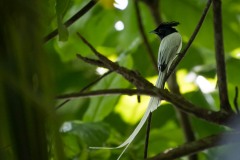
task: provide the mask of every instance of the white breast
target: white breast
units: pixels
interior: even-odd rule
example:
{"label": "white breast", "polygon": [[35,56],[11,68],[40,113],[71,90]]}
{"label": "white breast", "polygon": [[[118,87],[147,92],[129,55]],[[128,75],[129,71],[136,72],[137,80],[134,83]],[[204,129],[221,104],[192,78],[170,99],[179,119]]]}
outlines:
{"label": "white breast", "polygon": [[158,55],[158,66],[159,68],[162,64],[166,64],[166,68],[169,69],[169,66],[170,68],[172,62],[180,51],[182,47],[182,40],[181,35],[177,32],[175,32],[163,38],[160,44]]}

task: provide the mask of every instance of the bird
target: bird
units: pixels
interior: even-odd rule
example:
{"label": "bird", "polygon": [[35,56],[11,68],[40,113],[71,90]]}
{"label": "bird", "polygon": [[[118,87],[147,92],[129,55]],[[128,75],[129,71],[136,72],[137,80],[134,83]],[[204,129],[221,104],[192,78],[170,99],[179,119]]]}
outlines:
{"label": "bird", "polygon": [[[164,22],[159,25],[156,29],[150,32],[151,33],[157,34],[158,36],[161,40],[158,52],[158,58],[157,62],[158,66],[158,78],[156,82],[155,86],[161,89],[164,89],[165,82],[165,78],[174,60],[178,55],[182,47],[182,37],[174,27],[175,27],[180,24],[178,23],[180,22],[171,21],[173,22]],[[117,160],[119,160],[123,154],[139,132],[143,126],[147,119],[150,113],[151,112],[155,111],[159,106],[159,102],[161,101],[160,97],[151,97],[147,108],[144,114],[139,123],[135,129],[129,137],[120,145],[116,147],[89,147],[92,149],[116,149],[125,147],[121,154],[119,156]]]}

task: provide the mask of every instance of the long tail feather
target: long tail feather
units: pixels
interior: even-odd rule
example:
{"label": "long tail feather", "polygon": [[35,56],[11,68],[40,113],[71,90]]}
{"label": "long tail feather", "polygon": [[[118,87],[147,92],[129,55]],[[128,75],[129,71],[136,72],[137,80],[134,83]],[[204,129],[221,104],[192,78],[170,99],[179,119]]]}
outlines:
{"label": "long tail feather", "polygon": [[153,99],[155,99],[155,97],[152,97],[149,103],[148,107],[143,116],[141,120],[135,129],[132,133],[128,138],[127,140],[126,140],[120,145],[116,147],[90,147],[90,149],[116,149],[120,148],[125,147],[125,148],[122,152],[118,158],[118,160],[119,160],[130,144],[134,139],[139,132],[140,130],[143,126],[147,119],[149,114],[151,111],[152,105],[154,101]]}
{"label": "long tail feather", "polygon": [[[146,121],[151,111],[152,113],[159,105],[160,99],[156,97],[151,97],[150,101],[149,102],[148,106],[142,118],[137,126],[130,136],[120,145],[116,147],[90,147],[90,149],[116,149],[120,148],[125,147],[121,154],[120,155],[117,160],[119,160],[130,144],[134,139],[141,129]],[[160,75],[162,73],[160,73],[158,77],[156,84],[156,87],[163,88],[164,84],[163,83],[164,78],[161,77],[164,75]]]}
{"label": "long tail feather", "polygon": [[[164,82],[165,72],[159,72],[159,75],[156,83],[155,86],[159,88],[164,88]],[[151,106],[151,110],[150,108],[151,112],[152,112],[157,109],[160,104],[158,103],[162,100],[157,97],[152,97],[150,101],[150,102],[152,105]],[[151,101],[152,99],[152,103]]]}

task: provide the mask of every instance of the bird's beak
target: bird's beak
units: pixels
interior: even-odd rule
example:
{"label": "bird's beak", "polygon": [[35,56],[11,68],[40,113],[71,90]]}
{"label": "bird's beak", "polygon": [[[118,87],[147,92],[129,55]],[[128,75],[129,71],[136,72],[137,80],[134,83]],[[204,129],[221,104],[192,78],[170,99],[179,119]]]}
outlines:
{"label": "bird's beak", "polygon": [[148,32],[151,33],[157,34],[157,31],[155,30]]}

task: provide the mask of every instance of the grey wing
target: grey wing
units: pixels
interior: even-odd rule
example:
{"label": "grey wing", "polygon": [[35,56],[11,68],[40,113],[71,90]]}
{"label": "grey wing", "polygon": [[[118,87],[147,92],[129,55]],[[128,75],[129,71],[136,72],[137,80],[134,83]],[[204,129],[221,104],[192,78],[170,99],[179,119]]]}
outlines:
{"label": "grey wing", "polygon": [[177,53],[181,50],[182,44],[182,39],[180,34],[176,32],[167,36],[162,40],[159,48],[158,57],[158,67],[159,71],[163,72],[167,67],[169,70],[170,65],[177,55]]}

